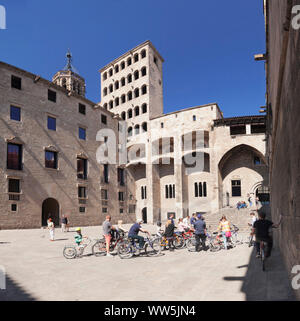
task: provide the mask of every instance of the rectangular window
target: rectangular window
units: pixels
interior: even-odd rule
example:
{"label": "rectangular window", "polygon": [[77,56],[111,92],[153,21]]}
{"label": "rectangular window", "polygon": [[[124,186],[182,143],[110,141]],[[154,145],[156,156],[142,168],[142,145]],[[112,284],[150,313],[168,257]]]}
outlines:
{"label": "rectangular window", "polygon": [[246,126],[244,125],[238,125],[236,126],[230,126],[230,135],[237,135],[246,134]]}
{"label": "rectangular window", "polygon": [[102,213],[107,213],[107,208],[102,208]]}
{"label": "rectangular window", "polygon": [[109,169],[108,165],[109,166],[108,164],[104,164],[103,167],[103,173],[104,181],[105,183],[109,183]]}
{"label": "rectangular window", "polygon": [[20,145],[8,143],[7,148],[7,169],[18,170],[22,170],[22,145]]}
{"label": "rectangular window", "polygon": [[107,116],[102,114],[101,115],[101,121],[103,124],[107,124]]}
{"label": "rectangular window", "polygon": [[207,183],[205,182],[203,182],[203,197],[207,197]]}
{"label": "rectangular window", "polygon": [[126,171],[122,168],[118,168],[118,183],[122,186],[126,185],[125,184],[124,176],[125,172]]}
{"label": "rectangular window", "polygon": [[124,210],[123,208],[120,208],[120,214],[123,214]]}
{"label": "rectangular window", "polygon": [[58,167],[57,156],[57,152],[49,151],[45,151],[45,167],[48,168],[57,169]]}
{"label": "rectangular window", "polygon": [[85,213],[86,212],[86,208],[84,207],[79,207],[79,212],[81,213]]}
{"label": "rectangular window", "polygon": [[194,184],[194,193],[195,197],[198,197],[198,184],[196,181]]}
{"label": "rectangular window", "polygon": [[81,127],[79,127],[79,139],[84,140],[86,140],[86,129]]}
{"label": "rectangular window", "polygon": [[20,121],[21,119],[21,109],[19,107],[11,106],[10,109],[10,118],[11,120]]}
{"label": "rectangular window", "polygon": [[108,200],[108,190],[104,189],[102,189],[101,192],[101,200]]}
{"label": "rectangular window", "polygon": [[47,128],[50,130],[56,131],[56,118],[49,116],[48,115],[47,122]]}
{"label": "rectangular window", "polygon": [[240,197],[241,195],[241,181],[239,180],[232,180],[232,197]]}
{"label": "rectangular window", "polygon": [[8,192],[11,193],[20,193],[20,180],[18,179],[9,179],[8,182]]}
{"label": "rectangular window", "polygon": [[146,186],[142,186],[141,189],[141,199],[147,199],[147,188],[146,190],[147,187]]}
{"label": "rectangular window", "polygon": [[261,165],[261,161],[260,157],[255,156],[254,159],[254,165]]}
{"label": "rectangular window", "polygon": [[77,158],[77,176],[79,179],[83,179],[86,180],[87,178],[87,159]]}
{"label": "rectangular window", "polygon": [[11,78],[11,87],[17,89],[21,90],[21,78],[20,78],[16,76],[12,75]]}
{"label": "rectangular window", "polygon": [[82,115],[86,115],[86,106],[83,104],[79,103],[79,113],[84,114]]}
{"label": "rectangular window", "polygon": [[49,89],[48,90],[48,100],[54,102],[56,102],[56,92]]}
{"label": "rectangular window", "polygon": [[251,132],[252,134],[257,133],[266,133],[266,125],[264,124],[256,124],[258,125],[253,124],[252,126],[251,124]]}
{"label": "rectangular window", "polygon": [[16,212],[17,210],[17,204],[11,204],[11,210],[12,212]]}
{"label": "rectangular window", "polygon": [[197,116],[193,115],[193,121],[196,121],[196,117]]}
{"label": "rectangular window", "polygon": [[118,200],[120,201],[124,201],[124,192],[119,192],[118,195]]}
{"label": "rectangular window", "polygon": [[129,209],[128,210],[130,214],[135,213],[136,209],[136,205],[131,204],[130,206],[129,204]]}
{"label": "rectangular window", "polygon": [[87,187],[79,186],[78,189],[78,198],[82,198],[85,199],[87,197],[86,188]]}

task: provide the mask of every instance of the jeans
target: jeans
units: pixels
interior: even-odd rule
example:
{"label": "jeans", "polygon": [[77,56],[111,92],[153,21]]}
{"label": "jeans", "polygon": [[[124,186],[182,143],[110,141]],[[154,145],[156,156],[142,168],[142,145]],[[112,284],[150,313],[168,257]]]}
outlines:
{"label": "jeans", "polygon": [[204,234],[195,234],[195,238],[196,242],[195,247],[195,251],[199,251],[199,246],[201,242],[202,249],[206,249],[205,248],[206,235]]}
{"label": "jeans", "polygon": [[128,237],[134,240],[137,240],[139,244],[139,248],[142,249],[144,246],[145,240],[144,242],[144,237],[137,235],[128,235]]}
{"label": "jeans", "polygon": [[222,232],[222,235],[224,243],[225,250],[227,250],[227,241],[226,232]]}

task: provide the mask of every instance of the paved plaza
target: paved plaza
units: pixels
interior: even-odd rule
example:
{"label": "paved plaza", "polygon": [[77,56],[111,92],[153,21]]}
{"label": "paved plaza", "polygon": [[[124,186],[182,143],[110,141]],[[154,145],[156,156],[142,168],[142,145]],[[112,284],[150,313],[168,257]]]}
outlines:
{"label": "paved plaza", "polygon": [[[150,257],[142,256],[123,261],[116,255],[112,257],[96,257],[91,255],[91,247],[87,248],[84,257],[71,260],[64,259],[62,252],[65,244],[74,243],[74,227],[69,233],[62,233],[60,229],[56,229],[56,241],[50,243],[48,230],[0,230],[0,265],[6,269],[6,290],[0,290],[0,300],[109,300],[113,301],[122,300],[128,301],[145,300],[155,301],[160,300],[195,300],[199,301],[214,300],[294,300],[294,296],[279,254],[276,247],[268,263],[268,272],[262,272],[259,262],[255,257],[253,249],[244,244],[227,251],[194,253],[184,249],[173,252],[165,251],[158,257]],[[102,228],[98,227],[83,227],[83,234],[95,239],[102,235]],[[154,226],[144,225],[150,231],[154,231]]]}

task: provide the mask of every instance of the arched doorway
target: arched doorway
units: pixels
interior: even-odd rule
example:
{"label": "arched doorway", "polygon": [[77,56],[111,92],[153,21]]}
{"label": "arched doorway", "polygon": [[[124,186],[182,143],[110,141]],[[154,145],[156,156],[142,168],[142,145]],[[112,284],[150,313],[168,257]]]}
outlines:
{"label": "arched doorway", "polygon": [[143,208],[142,213],[142,218],[143,222],[147,224],[147,208],[145,208],[147,207]]}
{"label": "arched doorway", "polygon": [[45,199],[42,205],[42,226],[47,226],[47,220],[50,216],[51,217],[53,221],[55,226],[59,226],[59,204],[56,200],[52,198]]}
{"label": "arched doorway", "polygon": [[255,194],[258,198],[262,205],[265,205],[270,203],[270,192],[268,187],[260,185],[256,190]]}

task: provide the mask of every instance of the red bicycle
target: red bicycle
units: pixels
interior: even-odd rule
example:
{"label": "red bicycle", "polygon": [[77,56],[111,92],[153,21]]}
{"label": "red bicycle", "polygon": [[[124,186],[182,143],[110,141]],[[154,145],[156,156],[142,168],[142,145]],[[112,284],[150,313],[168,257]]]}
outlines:
{"label": "red bicycle", "polygon": [[190,229],[188,229],[183,232],[176,232],[176,233],[182,241],[180,243],[180,247],[177,248],[182,248],[186,247],[187,241],[191,239],[194,235],[194,231]]}

